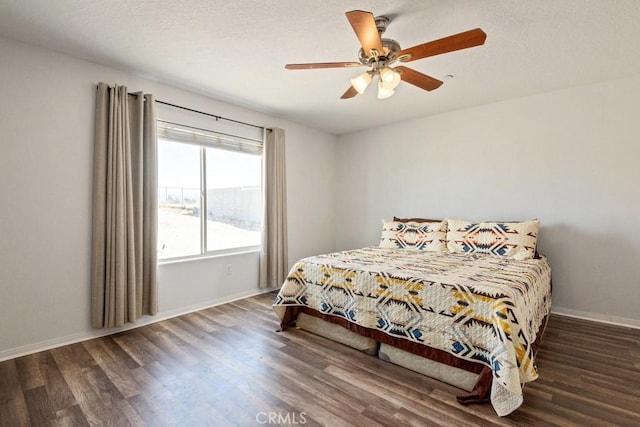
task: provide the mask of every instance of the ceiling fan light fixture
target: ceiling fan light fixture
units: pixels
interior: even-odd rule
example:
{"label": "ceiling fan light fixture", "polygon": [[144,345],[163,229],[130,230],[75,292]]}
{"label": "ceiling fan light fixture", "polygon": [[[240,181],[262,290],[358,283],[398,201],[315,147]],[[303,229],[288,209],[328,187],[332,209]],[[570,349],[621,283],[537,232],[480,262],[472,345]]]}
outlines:
{"label": "ceiling fan light fixture", "polygon": [[409,62],[460,50],[483,45],[487,37],[486,33],[482,29],[477,28],[420,44],[408,48],[402,49],[399,43],[392,39],[382,37],[390,21],[388,17],[376,17],[370,12],[359,10],[351,10],[345,14],[361,46],[358,52],[358,62],[331,62],[296,64],[286,64],[285,68],[291,70],[356,67],[365,66],[370,70],[352,79],[349,87],[339,99],[349,99],[365,92],[372,80],[378,77],[378,99],[384,99],[393,95],[395,89],[401,81],[426,91],[432,91],[443,85],[442,81],[403,65],[391,67],[396,61]]}
{"label": "ceiling fan light fixture", "polygon": [[380,83],[385,89],[392,90],[396,88],[400,82],[401,78],[400,73],[396,70],[389,67],[385,67],[380,70]]}
{"label": "ceiling fan light fixture", "polygon": [[385,99],[390,97],[395,93],[393,89],[391,89],[384,87],[382,78],[379,81],[377,98],[380,99]]}
{"label": "ceiling fan light fixture", "polygon": [[359,94],[363,94],[364,92],[371,82],[372,76],[370,72],[365,72],[352,79],[351,78],[351,83],[354,88]]}

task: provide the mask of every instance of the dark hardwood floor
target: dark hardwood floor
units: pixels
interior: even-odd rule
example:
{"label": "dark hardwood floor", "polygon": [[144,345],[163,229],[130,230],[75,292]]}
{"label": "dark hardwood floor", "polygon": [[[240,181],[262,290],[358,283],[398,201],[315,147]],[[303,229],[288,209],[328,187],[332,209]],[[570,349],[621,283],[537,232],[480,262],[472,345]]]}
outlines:
{"label": "dark hardwood floor", "polygon": [[537,360],[541,378],[525,386],[525,404],[508,417],[498,418],[490,405],[460,406],[454,401],[457,389],[306,332],[295,330],[277,333],[278,323],[270,305],[275,295],[264,294],[125,332],[26,356],[0,363],[0,426],[49,425],[73,426],[92,425],[200,426],[305,425],[345,426],[408,425],[426,426],[527,425],[593,426],[598,425],[640,425],[640,330],[612,326],[552,315]]}

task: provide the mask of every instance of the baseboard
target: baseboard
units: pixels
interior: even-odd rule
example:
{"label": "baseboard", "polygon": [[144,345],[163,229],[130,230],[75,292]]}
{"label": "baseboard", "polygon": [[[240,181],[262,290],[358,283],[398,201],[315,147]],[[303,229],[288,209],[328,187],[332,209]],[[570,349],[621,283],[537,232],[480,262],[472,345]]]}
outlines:
{"label": "baseboard", "polygon": [[552,307],[551,312],[554,314],[602,323],[617,325],[636,329],[640,329],[640,320],[601,314],[576,310],[560,307]]}
{"label": "baseboard", "polygon": [[95,330],[73,334],[5,350],[0,351],[0,362],[54,348],[108,335],[140,327],[204,309],[228,303],[253,296],[274,291],[275,287],[270,289],[256,289],[226,296],[190,306],[180,308],[159,313],[154,316],[144,316],[135,323],[118,328],[114,328],[106,330]]}
{"label": "baseboard", "polygon": [[[153,316],[144,316],[135,323],[124,327],[105,330],[96,330],[74,334],[10,349],[0,351],[0,362],[54,348],[108,335],[151,324],[211,307],[274,291],[276,287],[269,289],[256,289],[226,296],[190,306],[163,312]],[[559,307],[553,307],[551,311],[553,314],[632,328],[640,330],[640,320],[594,313]]]}

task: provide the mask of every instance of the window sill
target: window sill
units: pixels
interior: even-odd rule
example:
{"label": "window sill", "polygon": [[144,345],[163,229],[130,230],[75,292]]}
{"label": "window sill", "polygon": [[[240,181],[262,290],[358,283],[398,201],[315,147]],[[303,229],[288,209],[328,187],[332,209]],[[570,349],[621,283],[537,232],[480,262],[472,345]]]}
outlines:
{"label": "window sill", "polygon": [[190,262],[196,262],[198,261],[233,256],[260,252],[260,246],[251,246],[253,247],[236,248],[211,252],[201,255],[183,257],[158,260],[157,264],[158,266],[163,265]]}

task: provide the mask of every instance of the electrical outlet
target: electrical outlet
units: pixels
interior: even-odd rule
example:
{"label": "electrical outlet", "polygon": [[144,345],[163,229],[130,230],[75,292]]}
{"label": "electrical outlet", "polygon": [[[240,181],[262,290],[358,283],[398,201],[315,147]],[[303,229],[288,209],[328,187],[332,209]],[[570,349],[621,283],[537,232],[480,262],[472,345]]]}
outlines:
{"label": "electrical outlet", "polygon": [[226,275],[231,275],[232,266],[231,264],[227,264],[226,269]]}

